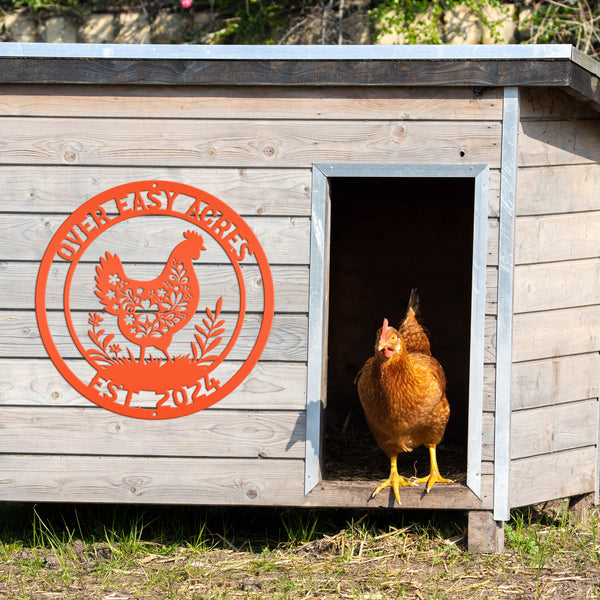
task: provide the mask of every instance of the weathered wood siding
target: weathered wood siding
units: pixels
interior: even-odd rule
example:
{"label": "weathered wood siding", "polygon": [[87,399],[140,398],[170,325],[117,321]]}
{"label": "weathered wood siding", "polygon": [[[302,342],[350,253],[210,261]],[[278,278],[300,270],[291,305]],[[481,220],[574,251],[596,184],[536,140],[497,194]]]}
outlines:
{"label": "weathered wood siding", "polygon": [[561,92],[543,90],[522,90],[516,201],[513,360],[511,447],[511,507],[593,491],[595,478],[600,360],[600,224],[600,116]]}
{"label": "weathered wood siding", "polygon": [[[316,162],[409,163],[414,162],[487,163],[491,170],[489,206],[487,328],[485,351],[487,391],[494,388],[497,240],[502,97],[501,90],[391,88],[255,88],[18,86],[8,85],[0,89],[0,120],[3,132],[0,153],[1,210],[0,365],[0,409],[2,413],[0,500],[91,500],[149,502],[303,504],[307,341],[308,277],[312,164]],[[115,415],[83,399],[63,380],[48,358],[37,329],[33,295],[38,264],[55,230],[75,208],[98,193],[121,183],[149,179],[161,179],[187,183],[213,194],[239,213],[254,230],[271,264],[275,288],[275,317],[268,345],[251,375],[229,396],[211,408],[186,418],[149,422]],[[120,243],[128,246],[133,266],[149,274],[165,257],[127,241],[135,235],[135,223]],[[197,272],[205,289],[228,289],[230,274],[219,275],[217,258],[206,255],[198,265]],[[492,506],[493,428],[485,422],[484,504]],[[83,320],[88,310],[86,295],[75,291],[71,301]],[[65,345],[58,345],[66,360],[78,360],[65,336]],[[493,400],[488,393],[486,411],[493,413]],[[59,308],[59,289],[52,304],[49,308]],[[233,352],[230,363],[233,370],[239,357]],[[151,234],[160,240],[160,228]],[[261,310],[259,302],[248,310]]]}

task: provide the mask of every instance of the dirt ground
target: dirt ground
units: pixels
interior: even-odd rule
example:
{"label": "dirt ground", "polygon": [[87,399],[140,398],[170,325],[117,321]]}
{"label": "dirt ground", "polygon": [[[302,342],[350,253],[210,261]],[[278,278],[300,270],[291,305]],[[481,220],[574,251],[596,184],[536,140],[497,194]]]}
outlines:
{"label": "dirt ground", "polygon": [[[107,541],[84,541],[72,537],[66,542],[60,542],[68,526],[62,530],[49,519],[41,519],[37,527],[38,543],[24,545],[4,535],[0,573],[0,599],[49,598],[91,600],[258,598],[320,599],[347,598],[367,599],[402,598],[409,600],[439,599],[540,598],[575,599],[600,598],[600,527],[589,497],[573,502],[569,510],[546,506],[520,511],[506,527],[506,551],[498,555],[467,554],[464,535],[465,519],[460,513],[416,513],[384,511],[359,515],[342,511],[309,513],[263,509],[256,519],[241,511],[233,521],[227,512],[185,521],[180,532],[175,531],[173,516],[157,510],[136,520],[133,530],[104,535]],[[247,530],[241,530],[241,523],[249,519],[254,521]],[[275,541],[273,531],[278,530],[279,541]],[[196,540],[191,536],[196,521]],[[168,523],[161,530],[161,517]],[[340,518],[347,523],[339,528]]]}

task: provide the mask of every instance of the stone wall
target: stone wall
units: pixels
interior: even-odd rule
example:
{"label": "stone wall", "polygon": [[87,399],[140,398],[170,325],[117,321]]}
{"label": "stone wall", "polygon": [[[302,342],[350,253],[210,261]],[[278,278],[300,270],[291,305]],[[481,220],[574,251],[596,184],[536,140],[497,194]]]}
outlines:
{"label": "stone wall", "polygon": [[[27,42],[102,43],[168,43],[188,43],[213,44],[223,41],[227,23],[208,11],[185,10],[175,5],[173,10],[158,12],[151,16],[144,11],[129,10],[122,12],[91,13],[86,16],[69,17],[63,14],[35,13],[19,10],[0,17],[0,41]],[[297,44],[343,43],[348,44],[401,44],[407,41],[402,34],[378,34],[377,25],[373,26],[369,12],[372,3],[367,0],[348,0],[340,3],[342,10],[332,10],[330,15],[319,7],[272,32],[272,38],[276,43]],[[459,5],[451,10],[446,11],[440,24],[440,40],[450,44],[509,43],[526,40],[529,36],[527,20],[531,18],[531,11],[518,3],[504,5],[504,10],[489,8],[488,19],[498,23],[495,37],[465,5]]]}

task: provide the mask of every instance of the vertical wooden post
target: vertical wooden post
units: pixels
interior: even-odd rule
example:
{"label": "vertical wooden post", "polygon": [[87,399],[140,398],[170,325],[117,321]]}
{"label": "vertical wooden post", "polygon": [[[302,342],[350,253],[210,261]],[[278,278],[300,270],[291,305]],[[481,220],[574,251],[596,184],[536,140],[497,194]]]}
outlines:
{"label": "vertical wooden post", "polygon": [[504,549],[504,522],[494,520],[492,511],[468,511],[468,551],[475,553],[501,553]]}

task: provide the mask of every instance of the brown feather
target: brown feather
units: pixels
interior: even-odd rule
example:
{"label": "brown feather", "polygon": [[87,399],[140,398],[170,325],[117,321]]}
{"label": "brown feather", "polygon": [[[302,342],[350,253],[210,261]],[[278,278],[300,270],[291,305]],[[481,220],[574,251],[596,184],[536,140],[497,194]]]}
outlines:
{"label": "brown feather", "polygon": [[377,336],[374,355],[367,360],[355,378],[361,403],[369,426],[380,448],[391,458],[401,452],[410,451],[420,445],[435,446],[442,440],[449,417],[450,409],[446,396],[446,378],[442,367],[431,354],[429,339],[418,321],[415,308],[419,305],[416,292],[412,295],[406,315],[398,331],[392,327],[380,329]]}

